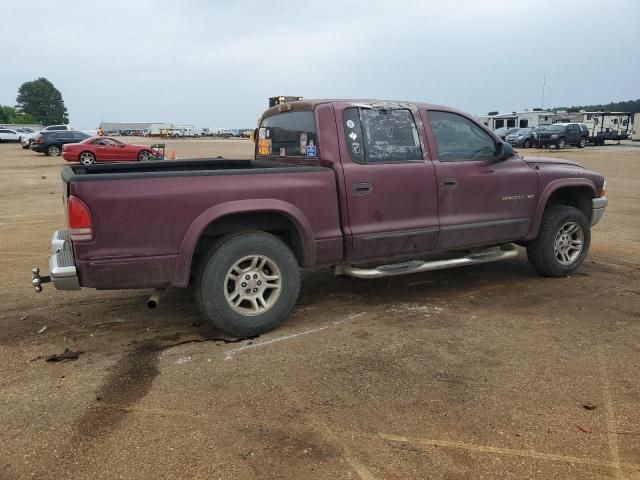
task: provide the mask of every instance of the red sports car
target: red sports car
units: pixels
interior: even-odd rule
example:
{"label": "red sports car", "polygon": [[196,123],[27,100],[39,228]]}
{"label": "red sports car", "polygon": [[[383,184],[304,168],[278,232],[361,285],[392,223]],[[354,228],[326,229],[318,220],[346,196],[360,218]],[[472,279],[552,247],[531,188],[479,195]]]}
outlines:
{"label": "red sports car", "polygon": [[89,165],[99,162],[143,161],[149,160],[152,155],[152,151],[149,146],[128,144],[110,137],[98,136],[93,136],[79,143],[71,143],[63,145],[62,150],[62,155],[65,160],[73,162],[78,161],[84,165]]}

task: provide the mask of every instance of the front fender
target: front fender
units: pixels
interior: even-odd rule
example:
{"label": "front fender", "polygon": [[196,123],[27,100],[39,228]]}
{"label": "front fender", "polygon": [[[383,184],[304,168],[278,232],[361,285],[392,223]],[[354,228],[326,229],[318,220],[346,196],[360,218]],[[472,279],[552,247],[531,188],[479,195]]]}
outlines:
{"label": "front fender", "polygon": [[302,212],[292,204],[277,199],[249,199],[226,202],[207,209],[194,220],[188,229],[181,244],[176,261],[175,269],[172,284],[177,287],[184,287],[188,285],[193,256],[197,243],[206,227],[213,222],[225,216],[234,214],[268,212],[281,214],[289,218],[297,229],[302,241],[303,257],[303,266],[311,266],[315,263],[316,253],[313,231],[310,224]]}
{"label": "front fender", "polygon": [[593,181],[587,178],[565,178],[554,180],[548,183],[539,196],[535,212],[530,230],[525,239],[526,240],[531,240],[537,237],[540,226],[548,200],[553,194],[553,193],[562,188],[572,187],[581,188],[587,188],[590,190],[592,197],[597,197],[597,190]]}

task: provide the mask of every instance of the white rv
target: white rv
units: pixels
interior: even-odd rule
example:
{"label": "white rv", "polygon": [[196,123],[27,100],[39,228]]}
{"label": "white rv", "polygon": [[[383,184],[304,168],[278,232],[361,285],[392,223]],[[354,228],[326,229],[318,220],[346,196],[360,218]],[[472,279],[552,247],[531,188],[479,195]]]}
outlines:
{"label": "white rv", "polygon": [[640,141],[640,113],[635,113],[633,122],[632,129],[631,139],[634,141]]}
{"label": "white rv", "polygon": [[495,130],[499,128],[519,128],[536,127],[554,124],[555,113],[551,112],[537,110],[535,111],[515,112],[500,114],[492,112],[487,115],[477,117],[477,119],[490,129]]}
{"label": "white rv", "polygon": [[631,135],[631,114],[627,112],[582,111],[578,112],[574,112],[558,111],[556,118],[556,122],[573,122],[582,123],[587,126],[589,133],[590,141],[596,144],[604,144],[604,140],[614,140],[618,141],[626,139]]}

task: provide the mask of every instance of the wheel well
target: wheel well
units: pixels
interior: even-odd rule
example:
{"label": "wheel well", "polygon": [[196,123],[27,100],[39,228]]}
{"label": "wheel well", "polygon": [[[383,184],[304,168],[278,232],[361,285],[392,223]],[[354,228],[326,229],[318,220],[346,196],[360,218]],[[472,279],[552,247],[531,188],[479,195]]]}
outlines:
{"label": "wheel well", "polygon": [[591,199],[593,192],[587,187],[568,187],[564,188],[560,188],[553,193],[548,200],[545,208],[549,208],[556,205],[565,205],[577,208],[583,212],[588,219],[591,219],[592,207]]}
{"label": "wheel well", "polygon": [[290,218],[283,214],[272,212],[254,212],[250,213],[233,214],[224,216],[215,220],[206,226],[197,242],[190,269],[194,271],[200,260],[206,253],[218,240],[227,235],[250,231],[261,231],[269,233],[279,238],[291,248],[297,259],[299,264],[303,264],[304,256],[304,251],[302,239],[296,226]]}

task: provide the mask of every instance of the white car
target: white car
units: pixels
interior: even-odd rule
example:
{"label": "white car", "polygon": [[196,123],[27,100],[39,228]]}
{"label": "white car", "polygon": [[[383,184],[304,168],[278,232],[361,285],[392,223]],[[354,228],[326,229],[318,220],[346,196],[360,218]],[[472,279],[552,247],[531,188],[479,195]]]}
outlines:
{"label": "white car", "polygon": [[4,128],[0,128],[0,142],[8,142],[6,141],[18,142],[19,140],[19,133],[12,129]]}
{"label": "white car", "polygon": [[32,134],[23,134],[21,137],[20,142],[23,149],[29,149],[32,141],[38,133],[39,132],[36,132]]}
{"label": "white car", "polygon": [[22,143],[22,138],[27,135],[34,135],[38,132],[34,129],[29,127],[21,127],[15,129],[19,136],[18,141]]}
{"label": "white car", "polygon": [[71,126],[67,125],[51,125],[42,129],[41,132],[48,131],[67,131],[74,130]]}

